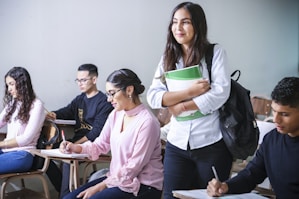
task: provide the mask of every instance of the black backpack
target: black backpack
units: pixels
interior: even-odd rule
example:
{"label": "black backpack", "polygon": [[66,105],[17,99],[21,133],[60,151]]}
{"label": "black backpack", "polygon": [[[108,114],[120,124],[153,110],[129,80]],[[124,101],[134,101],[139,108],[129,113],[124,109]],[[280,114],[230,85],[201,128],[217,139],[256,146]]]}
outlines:
{"label": "black backpack", "polygon": [[[241,74],[240,70],[235,70],[231,75],[232,78],[238,73],[236,80],[231,79],[231,88],[230,95],[228,99],[225,103],[219,110],[220,123],[220,127],[224,141],[226,144],[234,159],[241,159],[245,160],[249,156],[253,155],[256,150],[258,145],[259,137],[260,132],[256,122],[250,98],[250,91],[245,88],[237,82]],[[211,82],[211,72],[212,62],[214,50],[214,44],[210,44],[206,52],[205,57],[209,74],[210,80]]]}

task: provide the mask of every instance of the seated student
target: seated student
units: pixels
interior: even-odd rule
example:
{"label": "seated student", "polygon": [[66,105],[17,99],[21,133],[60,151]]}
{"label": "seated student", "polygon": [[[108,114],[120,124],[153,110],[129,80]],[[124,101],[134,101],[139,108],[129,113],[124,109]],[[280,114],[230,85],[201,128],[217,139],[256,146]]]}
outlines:
{"label": "seated student", "polygon": [[258,184],[262,183],[265,178],[268,177],[271,184],[276,195],[277,199],[295,199],[299,198],[299,174],[298,170],[299,166],[299,157],[298,159],[299,150],[299,77],[288,77],[281,80],[276,86],[272,92],[271,97],[272,97],[273,121],[277,127],[265,135],[262,143],[257,151],[256,156],[248,164],[245,169],[239,172],[237,176],[224,182],[220,182],[213,178],[209,183],[207,189],[208,195],[213,196],[220,196],[226,193],[242,193],[249,192],[255,188]]}
{"label": "seated student", "polygon": [[27,70],[22,67],[14,67],[5,74],[5,83],[6,83],[4,99],[4,109],[0,114],[0,129],[6,125],[7,125],[7,134],[5,140],[0,142],[0,174],[19,172],[26,172],[32,167],[33,159],[33,155],[28,150],[36,148],[38,138],[45,119],[45,110],[42,102],[37,98],[33,89],[30,76]]}
{"label": "seated student", "polygon": [[145,89],[137,75],[132,71],[128,69],[120,69],[109,75],[106,82],[106,89],[109,102],[113,105],[114,109],[108,118],[99,137],[93,142],[88,141],[82,144],[74,144],[70,142],[62,142],[60,146],[60,150],[65,153],[75,152],[76,153],[85,153],[89,154],[90,159],[97,159],[99,155],[107,153],[111,151],[112,158],[109,171],[105,177],[94,180],[80,187],[63,198],[66,199],[75,198],[130,199],[134,198],[147,199],[161,199],[163,176],[163,169],[161,152],[160,133],[160,125],[157,119],[150,110],[147,109],[145,105],[141,103],[139,96]]}
{"label": "seated student", "polygon": [[[98,76],[98,70],[96,66],[92,64],[82,64],[78,69],[76,82],[78,85],[82,93],[74,98],[70,104],[65,107],[53,112],[48,113],[47,116],[48,119],[69,119],[76,120],[74,135],[69,141],[79,144],[89,140],[92,141],[99,135],[104,125],[109,114],[113,109],[110,103],[107,102],[107,98],[105,94],[98,90],[96,85]],[[52,183],[58,192],[60,192],[60,199],[69,192],[69,178],[70,168],[69,164],[65,163],[63,164],[62,173],[53,161],[51,161],[47,174]]]}

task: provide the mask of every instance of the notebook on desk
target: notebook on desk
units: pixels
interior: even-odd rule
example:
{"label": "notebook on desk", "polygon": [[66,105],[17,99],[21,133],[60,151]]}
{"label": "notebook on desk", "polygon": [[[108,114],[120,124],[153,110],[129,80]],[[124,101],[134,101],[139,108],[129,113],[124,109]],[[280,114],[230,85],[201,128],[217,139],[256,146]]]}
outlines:
{"label": "notebook on desk", "polygon": [[60,152],[59,149],[48,149],[44,150],[41,150],[41,153],[52,157],[68,158],[72,158],[83,159],[88,157],[88,154],[79,154],[75,153],[67,154]]}
{"label": "notebook on desk", "polygon": [[[179,198],[182,199],[212,199],[216,197],[212,197],[208,196],[206,189],[196,189],[194,190],[174,190],[173,193],[174,196]],[[267,198],[262,196],[255,193],[246,193],[242,194],[227,194],[223,196],[219,197],[216,198],[220,199],[267,199]]]}

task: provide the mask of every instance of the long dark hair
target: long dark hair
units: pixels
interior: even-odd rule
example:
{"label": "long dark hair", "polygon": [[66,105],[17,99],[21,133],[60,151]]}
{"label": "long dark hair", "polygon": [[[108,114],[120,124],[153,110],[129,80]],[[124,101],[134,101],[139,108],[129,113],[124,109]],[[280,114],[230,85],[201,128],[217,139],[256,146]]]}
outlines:
{"label": "long dark hair", "polygon": [[3,102],[4,102],[4,106],[7,106],[5,121],[8,122],[11,120],[12,115],[15,111],[17,107],[17,103],[21,101],[21,106],[19,111],[17,117],[22,123],[24,123],[28,122],[30,116],[29,113],[31,109],[33,101],[36,99],[36,96],[32,86],[30,75],[26,69],[22,67],[13,67],[13,68],[9,70],[5,76],[5,80],[6,82],[6,77],[10,77],[14,79],[16,82],[17,97],[15,100],[13,97],[9,92],[8,90],[8,86],[5,81],[5,93],[5,94]]}
{"label": "long dark hair", "polygon": [[117,70],[111,73],[107,78],[106,82],[108,82],[112,83],[115,87],[119,88],[123,91],[125,91],[128,86],[132,86],[134,87],[134,91],[132,97],[134,103],[136,103],[136,98],[137,100],[138,96],[144,92],[145,88],[141,81],[137,75],[137,74],[132,71],[132,70],[126,68],[122,68],[124,69]]}
{"label": "long dark hair", "polygon": [[183,53],[181,46],[175,39],[172,32],[173,18],[176,11],[182,8],[186,9],[190,14],[191,18],[191,22],[193,26],[194,32],[194,37],[192,43],[190,47],[189,54],[187,55],[187,59],[185,63],[185,67],[194,65],[198,64],[204,55],[208,45],[210,44],[207,38],[207,24],[205,15],[204,11],[200,5],[190,2],[185,2],[180,4],[173,9],[170,22],[168,28],[167,42],[165,48],[163,61],[164,67],[164,72],[177,69],[175,65],[177,63],[180,57],[182,57]]}

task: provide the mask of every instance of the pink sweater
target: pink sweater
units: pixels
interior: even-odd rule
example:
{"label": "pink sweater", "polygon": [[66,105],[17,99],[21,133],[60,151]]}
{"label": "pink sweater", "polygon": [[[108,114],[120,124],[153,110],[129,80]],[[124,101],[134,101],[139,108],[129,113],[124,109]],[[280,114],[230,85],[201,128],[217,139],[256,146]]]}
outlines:
{"label": "pink sweater", "polygon": [[[100,135],[93,143],[89,141],[81,145],[83,148],[82,153],[87,153],[90,155],[90,159],[97,160],[100,154],[107,154],[111,149],[112,160],[110,166],[110,170],[105,181],[108,187],[118,187],[122,190],[137,195],[141,183],[142,184],[157,188],[158,190],[162,190],[163,176],[163,170],[160,139],[160,126],[155,116],[143,104],[130,111],[112,111],[107,120]],[[125,131],[121,132],[122,125],[125,113],[131,116],[135,115],[134,120],[126,127]]]}
{"label": "pink sweater", "polygon": [[45,117],[45,112],[43,104],[39,99],[36,99],[33,103],[32,107],[30,111],[30,116],[29,121],[25,124],[21,124],[20,120],[16,120],[17,115],[20,107],[20,103],[18,104],[15,112],[13,113],[11,121],[7,124],[4,120],[4,118],[6,114],[6,106],[4,109],[0,114],[0,128],[5,127],[3,126],[7,125],[7,134],[5,139],[10,140],[8,139],[16,138],[19,147],[11,148],[2,150],[5,152],[17,150],[23,150],[36,148],[37,141],[39,137],[41,129],[43,125]]}

